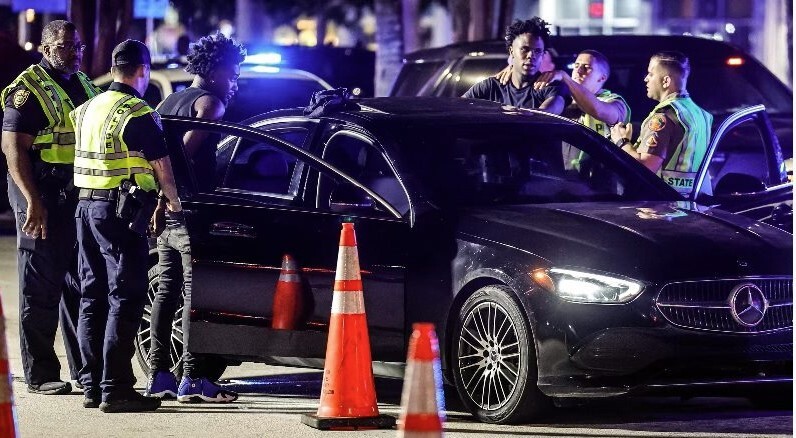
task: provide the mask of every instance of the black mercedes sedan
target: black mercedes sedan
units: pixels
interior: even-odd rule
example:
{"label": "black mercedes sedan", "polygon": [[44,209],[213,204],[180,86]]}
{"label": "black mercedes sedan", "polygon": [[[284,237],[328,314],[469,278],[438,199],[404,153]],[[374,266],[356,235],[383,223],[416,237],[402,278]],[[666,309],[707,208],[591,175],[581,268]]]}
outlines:
{"label": "black mercedes sedan", "polygon": [[[355,223],[375,373],[401,377],[412,322],[425,321],[436,324],[445,375],[472,413],[484,422],[509,423],[534,420],[557,398],[598,397],[643,393],[737,393],[752,396],[750,389],[790,390],[792,386],[792,234],[751,218],[683,200],[672,188],[595,132],[562,117],[475,100],[428,98],[381,98],[327,103],[307,116],[300,110],[277,111],[242,125],[168,117],[162,118],[166,130],[206,130],[220,135],[215,174],[194,174],[186,167],[180,145],[171,145],[174,167],[192,183],[181,189],[194,254],[190,352],[219,354],[231,364],[247,361],[323,367],[341,222]],[[294,330],[271,330],[273,298],[283,254],[291,254],[302,267],[307,298],[301,326]],[[146,357],[148,323],[146,314],[138,342],[139,357]],[[181,339],[179,323],[175,321],[175,343]],[[157,287],[157,271],[152,269],[151,286]]]}

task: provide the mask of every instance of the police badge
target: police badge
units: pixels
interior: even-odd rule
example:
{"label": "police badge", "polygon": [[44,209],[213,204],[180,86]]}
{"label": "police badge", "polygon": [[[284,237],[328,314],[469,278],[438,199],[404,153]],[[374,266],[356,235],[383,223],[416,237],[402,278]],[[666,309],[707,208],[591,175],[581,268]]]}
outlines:
{"label": "police badge", "polygon": [[14,107],[19,108],[25,103],[30,95],[30,91],[24,89],[20,89],[15,92],[13,96],[13,103]]}

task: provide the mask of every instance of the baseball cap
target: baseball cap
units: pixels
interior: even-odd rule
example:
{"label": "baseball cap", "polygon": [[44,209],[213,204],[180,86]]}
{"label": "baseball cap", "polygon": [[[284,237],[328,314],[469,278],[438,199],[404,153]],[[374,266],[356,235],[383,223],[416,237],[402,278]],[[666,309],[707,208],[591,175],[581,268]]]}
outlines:
{"label": "baseball cap", "polygon": [[128,39],[117,45],[112,52],[112,66],[116,66],[128,64],[139,65],[145,64],[147,65],[151,65],[151,58],[148,48],[141,42],[137,40]]}

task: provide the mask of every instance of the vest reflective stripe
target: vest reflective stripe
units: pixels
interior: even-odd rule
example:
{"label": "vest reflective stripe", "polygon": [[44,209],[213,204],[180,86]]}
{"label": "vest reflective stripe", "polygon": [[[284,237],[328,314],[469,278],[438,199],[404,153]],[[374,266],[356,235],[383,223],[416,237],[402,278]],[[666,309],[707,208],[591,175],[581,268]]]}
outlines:
{"label": "vest reflective stripe", "polygon": [[684,136],[672,154],[668,157],[659,174],[667,183],[682,194],[690,194],[694,187],[694,182],[697,173],[707,151],[712,121],[712,115],[697,105],[688,97],[676,96],[658,103],[644,122],[644,126],[653,114],[663,108],[670,106],[674,109],[678,123],[684,128]]}
{"label": "vest reflective stripe", "polygon": [[[578,122],[596,131],[601,135],[607,138],[610,138],[610,129],[608,124],[591,116],[591,115],[584,113],[579,117]],[[623,123],[630,123],[631,114],[629,106],[621,96],[606,89],[602,89],[594,96],[600,101],[605,102],[620,101],[625,106],[626,114]]]}
{"label": "vest reflective stripe", "polygon": [[[22,83],[34,95],[48,120],[48,126],[38,132],[34,138],[32,149],[40,151],[40,156],[43,161],[51,163],[72,163],[74,159],[74,152],[75,138],[73,125],[68,115],[74,108],[74,104],[66,93],[48,74],[40,65],[33,65],[21,73],[10,86],[3,90],[2,97],[4,103],[10,90]],[[80,72],[75,73],[86,94],[90,98],[98,95],[101,91],[91,83],[87,76]]]}
{"label": "vest reflective stripe", "polygon": [[75,186],[84,188],[107,189],[118,187],[124,179],[131,179],[144,190],[153,190],[157,188],[153,169],[141,151],[130,151],[124,142],[123,134],[130,119],[147,115],[154,111],[143,100],[122,92],[108,91],[90,100],[76,109],[70,115],[78,126],[74,168],[75,176]]}

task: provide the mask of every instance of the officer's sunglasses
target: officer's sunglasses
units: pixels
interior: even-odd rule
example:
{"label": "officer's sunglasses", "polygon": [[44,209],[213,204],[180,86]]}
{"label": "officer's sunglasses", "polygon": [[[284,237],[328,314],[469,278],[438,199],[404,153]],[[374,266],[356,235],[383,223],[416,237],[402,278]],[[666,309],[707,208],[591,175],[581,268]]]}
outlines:
{"label": "officer's sunglasses", "polygon": [[73,52],[82,52],[87,48],[86,44],[80,43],[81,44],[67,43],[65,44],[54,44],[50,46],[55,47],[61,50]]}

